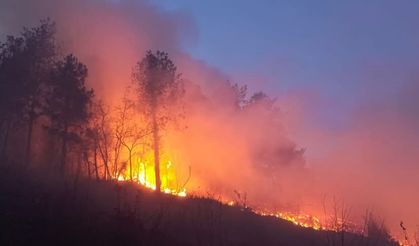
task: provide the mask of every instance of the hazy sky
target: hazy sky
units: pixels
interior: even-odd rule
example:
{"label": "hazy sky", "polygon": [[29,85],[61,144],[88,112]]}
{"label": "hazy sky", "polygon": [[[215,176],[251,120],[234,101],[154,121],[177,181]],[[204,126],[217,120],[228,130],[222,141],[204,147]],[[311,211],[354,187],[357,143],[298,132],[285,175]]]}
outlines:
{"label": "hazy sky", "polygon": [[277,94],[286,93],[291,90],[309,90],[319,96],[322,116],[335,126],[345,121],[345,115],[364,100],[378,100],[382,97],[391,98],[401,85],[413,76],[418,67],[419,21],[419,1],[393,1],[383,0],[361,1],[313,1],[309,0],[291,1],[267,0],[256,1],[248,0],[215,0],[207,1],[185,0],[158,0],[151,1],[168,10],[174,10],[183,12],[194,20],[197,31],[196,39],[186,44],[184,48],[197,58],[202,59],[230,75],[236,80],[243,83],[259,81],[255,87]]}

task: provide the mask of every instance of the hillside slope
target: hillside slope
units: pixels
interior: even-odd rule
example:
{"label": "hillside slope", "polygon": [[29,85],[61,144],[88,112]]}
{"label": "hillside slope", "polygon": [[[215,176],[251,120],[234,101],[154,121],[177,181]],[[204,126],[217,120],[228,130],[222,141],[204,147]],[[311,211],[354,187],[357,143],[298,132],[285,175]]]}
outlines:
{"label": "hillside slope", "polygon": [[[33,170],[24,171],[13,168],[2,167],[0,183],[0,228],[0,245],[157,245],[297,245],[342,245],[342,234],[331,232],[319,231],[298,227],[289,222],[270,217],[259,216],[246,209],[224,205],[217,201],[206,198],[188,197],[184,198],[165,195],[157,195],[135,184],[106,181],[92,181],[83,179],[59,178],[52,173],[42,172],[42,174]],[[343,245],[398,245],[394,243],[365,238],[344,232]]]}

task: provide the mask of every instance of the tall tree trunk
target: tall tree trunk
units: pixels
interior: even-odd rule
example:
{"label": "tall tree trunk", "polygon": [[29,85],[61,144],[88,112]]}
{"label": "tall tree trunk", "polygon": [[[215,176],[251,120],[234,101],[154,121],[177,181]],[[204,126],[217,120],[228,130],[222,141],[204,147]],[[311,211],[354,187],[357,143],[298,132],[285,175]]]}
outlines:
{"label": "tall tree trunk", "polygon": [[31,150],[32,136],[33,132],[34,118],[33,113],[30,113],[30,115],[28,125],[28,129],[26,142],[25,157],[25,165],[28,166],[30,165],[31,159]]}
{"label": "tall tree trunk", "polygon": [[130,173],[130,180],[133,181],[133,176],[132,161],[132,149],[129,149],[129,157]]}
{"label": "tall tree trunk", "polygon": [[76,191],[78,182],[80,177],[82,164],[82,158],[80,154],[81,153],[78,153],[77,158],[77,163],[76,174],[74,179],[73,188],[74,186],[74,191]]}
{"label": "tall tree trunk", "polygon": [[6,156],[7,148],[8,144],[9,136],[11,125],[11,120],[8,120],[6,124],[5,135],[3,141],[1,155],[2,158],[5,158]]}
{"label": "tall tree trunk", "polygon": [[121,147],[120,140],[116,140],[119,141],[115,144],[114,153],[115,157],[114,158],[114,165],[113,176],[117,178],[119,176],[118,169],[118,164],[120,151]]}
{"label": "tall tree trunk", "polygon": [[147,167],[146,162],[143,162],[144,174],[144,184],[147,184]]}
{"label": "tall tree trunk", "polygon": [[63,174],[64,174],[65,167],[66,163],[67,149],[67,139],[68,129],[67,125],[65,125],[63,134],[61,150],[61,156],[60,169],[60,173]]}
{"label": "tall tree trunk", "polygon": [[109,157],[107,156],[103,157],[102,159],[104,163],[105,170],[104,174],[104,178],[105,180],[112,179],[112,178],[109,168]]}
{"label": "tall tree trunk", "polygon": [[104,161],[105,165],[105,170],[106,172],[105,179],[106,181],[108,178],[108,176],[110,180],[111,178],[112,180],[112,176],[109,169],[109,163],[108,165],[109,159],[107,156],[105,163]]}
{"label": "tall tree trunk", "polygon": [[88,175],[88,179],[91,180],[91,170],[90,163],[87,152],[83,152],[84,162],[85,160]]}
{"label": "tall tree trunk", "polygon": [[97,147],[95,144],[94,153],[94,162],[95,174],[96,180],[99,180],[98,166],[97,163]]}
{"label": "tall tree trunk", "polygon": [[112,178],[111,174],[110,174],[108,162],[109,160],[109,156],[107,150],[108,152],[108,145],[106,140],[105,139],[103,149],[100,144],[98,144],[99,150],[99,152],[101,156],[105,169],[104,174],[104,180],[107,180],[108,176],[110,178]]}
{"label": "tall tree trunk", "polygon": [[160,169],[159,142],[159,130],[155,111],[153,110],[152,118],[153,122],[153,133],[154,153],[154,159],[156,187],[156,191],[159,192],[161,191]]}

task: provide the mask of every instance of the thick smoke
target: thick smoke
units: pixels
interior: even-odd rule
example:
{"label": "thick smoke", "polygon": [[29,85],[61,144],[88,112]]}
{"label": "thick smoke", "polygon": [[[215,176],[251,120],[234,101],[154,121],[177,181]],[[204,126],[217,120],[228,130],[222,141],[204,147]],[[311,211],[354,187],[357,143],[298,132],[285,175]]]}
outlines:
{"label": "thick smoke", "polygon": [[60,45],[62,53],[74,53],[89,66],[89,81],[101,97],[109,97],[117,96],[130,81],[132,68],[148,49],[163,49],[173,55],[178,55],[180,51],[180,43],[190,36],[192,41],[194,36],[194,27],[190,23],[187,16],[180,13],[166,13],[148,4],[144,1],[119,1],[93,0],[59,1],[47,0],[33,1],[19,0],[17,1],[2,1],[0,13],[1,23],[0,29],[6,34],[10,33],[15,34],[21,30],[22,26],[32,26],[38,24],[40,19],[51,18],[57,23],[58,44]]}
{"label": "thick smoke", "polygon": [[186,82],[186,112],[184,125],[186,129],[167,132],[167,146],[162,150],[176,156],[182,172],[178,176],[185,176],[190,165],[192,176],[187,188],[201,192],[219,194],[230,199],[236,198],[234,191],[246,193],[250,202],[279,204],[286,201],[292,201],[297,205],[302,194],[301,178],[305,177],[303,152],[287,136],[283,126],[281,113],[266,109],[264,105],[255,104],[245,110],[238,110],[236,94],[232,88],[228,77],[214,68],[208,67],[204,62],[195,60],[182,50],[182,44],[193,41],[197,33],[189,17],[183,13],[165,12],[144,1],[57,1],[43,0],[41,1],[7,1],[2,3],[2,29],[6,33],[16,33],[23,26],[32,26],[41,19],[49,17],[56,21],[58,41],[63,53],[74,52],[89,68],[89,84],[94,87],[97,96],[112,105],[117,104],[126,86],[130,84],[132,68],[148,49],[154,50],[158,49],[167,51],[173,59]]}
{"label": "thick smoke", "polygon": [[[296,109],[292,118],[290,126],[297,142],[304,143],[307,149],[305,157],[311,168],[315,181],[316,196],[338,196],[351,206],[352,214],[360,214],[367,209],[374,210],[382,216],[394,235],[403,238],[399,224],[402,220],[412,234],[416,231],[419,218],[418,201],[419,193],[419,180],[418,151],[419,145],[418,116],[419,81],[414,68],[397,65],[380,65],[373,66],[367,65],[369,72],[357,74],[367,83],[362,86],[363,93],[354,109],[347,114],[344,126],[339,129],[328,128],[323,125],[314,123],[319,121],[317,112],[327,110],[320,98],[312,94],[298,93],[284,101],[284,105],[289,104],[291,108]],[[325,105],[330,105],[334,102],[329,102]],[[370,74],[374,70],[374,77]]]}
{"label": "thick smoke", "polygon": [[[3,39],[5,33],[15,34],[24,26],[33,26],[41,19],[50,17],[57,22],[58,38],[63,53],[74,52],[89,68],[89,82],[98,96],[110,104],[116,104],[124,89],[130,82],[131,69],[148,49],[168,51],[187,83],[185,129],[167,132],[168,146],[164,151],[172,153],[181,167],[181,175],[185,176],[190,165],[192,176],[188,189],[222,195],[228,198],[235,198],[234,190],[248,194],[249,204],[280,209],[300,209],[322,215],[322,197],[327,195],[345,198],[349,205],[359,210],[369,207],[382,211],[396,230],[398,220],[409,220],[411,229],[419,219],[418,204],[418,173],[419,147],[418,80],[414,75],[390,96],[380,91],[376,91],[377,83],[366,85],[366,94],[375,96],[361,102],[359,108],[348,117],[347,128],[337,131],[332,131],[313,124],[313,111],[320,111],[324,108],[315,108],[317,98],[307,91],[281,98],[280,102],[281,110],[272,114],[263,104],[256,104],[244,110],[236,110],[235,95],[228,81],[228,76],[185,53],[181,47],[185,43],[193,44],[198,32],[186,13],[163,11],[146,1],[55,0],[5,0],[0,3],[0,31]],[[290,139],[290,131],[295,136],[296,142]],[[306,153],[300,149],[306,147]]]}

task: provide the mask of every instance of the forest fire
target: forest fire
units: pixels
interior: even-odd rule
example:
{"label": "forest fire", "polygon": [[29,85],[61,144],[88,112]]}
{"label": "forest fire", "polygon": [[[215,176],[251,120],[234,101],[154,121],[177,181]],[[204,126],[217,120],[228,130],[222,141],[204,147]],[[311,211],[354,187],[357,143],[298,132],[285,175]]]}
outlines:
{"label": "forest fire", "polygon": [[309,228],[316,230],[331,230],[321,224],[320,219],[314,216],[305,214],[296,214],[290,213],[284,212],[286,213],[279,212],[275,213],[263,212],[255,212],[263,216],[270,216],[285,220],[290,222],[298,226]]}
{"label": "forest fire", "polygon": [[[23,0],[6,0],[0,4],[0,35],[6,39],[0,41],[0,165],[39,171],[65,182],[75,194],[67,199],[86,200],[76,193],[86,191],[103,196],[95,203],[106,205],[110,215],[130,217],[137,228],[182,240],[187,237],[168,235],[173,231],[179,232],[185,224],[197,230],[196,242],[181,245],[199,245],[206,240],[220,240],[220,245],[242,245],[231,241],[248,235],[229,235],[223,226],[242,228],[242,220],[261,228],[265,222],[274,229],[284,227],[319,238],[327,234],[346,234],[350,237],[376,237],[387,243],[400,234],[409,246],[419,233],[415,231],[419,217],[417,202],[418,172],[411,171],[419,159],[416,108],[418,83],[406,77],[392,79],[386,83],[396,86],[393,81],[409,81],[397,91],[371,82],[386,77],[387,70],[396,76],[411,73],[403,68],[383,69],[387,63],[381,59],[361,59],[350,57],[349,61],[370,61],[366,64],[339,63],[338,71],[316,72],[330,65],[309,64],[316,56],[329,53],[318,51],[317,44],[303,47],[316,47],[312,55],[299,47],[289,48],[286,44],[274,58],[260,58],[272,52],[260,52],[260,47],[248,47],[259,56],[222,59],[223,63],[206,63],[206,58],[189,52],[199,50],[218,53],[205,47],[189,49],[189,45],[203,40],[196,37],[193,21],[179,13],[161,9],[150,1],[66,0],[59,3],[52,0],[27,1]],[[27,210],[39,214],[37,210],[52,207],[48,193],[40,199],[27,199]],[[365,82],[358,88],[314,88],[318,84],[334,85],[344,79]],[[360,94],[346,99],[342,105],[337,100],[345,90]],[[230,69],[234,67],[223,62],[246,61],[245,69]],[[307,41],[317,41],[318,30],[310,26]],[[338,52],[334,49],[336,55],[318,60],[323,61],[356,52]],[[253,66],[256,70],[274,70],[267,76],[251,71]],[[249,52],[233,52],[234,47],[242,47],[235,42],[228,48],[234,55]],[[300,25],[306,19],[300,17],[298,21],[280,22]],[[230,37],[221,33],[218,44],[226,44],[223,39]],[[167,207],[180,210],[166,216]],[[268,32],[279,33],[276,26],[268,27]],[[341,29],[334,34],[367,26]],[[259,239],[270,238],[265,232],[260,232]],[[176,226],[176,230],[166,230],[170,223]],[[330,22],[313,20],[313,25]],[[297,36],[289,44],[299,44]],[[368,32],[353,31],[352,36]],[[179,215],[180,220],[171,220],[173,215]],[[250,35],[249,39],[265,35]],[[81,189],[87,184],[93,189]],[[49,182],[48,176],[39,180]],[[174,202],[168,206],[164,200]],[[304,60],[300,65],[293,61]],[[355,23],[365,23],[357,18]],[[246,216],[258,221],[246,220]],[[371,64],[379,61],[385,64]]]}
{"label": "forest fire", "polygon": [[[271,212],[264,210],[259,210],[243,205],[250,209],[255,213],[262,216],[268,216],[273,217],[293,223],[294,225],[315,230],[323,230],[336,231],[336,228],[328,227],[320,222],[319,218],[315,216],[307,214],[300,214],[288,212]],[[133,177],[132,181],[137,183],[152,191],[156,190],[155,172],[152,164],[149,158],[152,158],[151,153],[146,153],[143,158],[137,158],[133,157],[136,161],[133,167]],[[162,165],[164,171],[161,174],[162,183],[161,186],[161,190],[163,193],[181,197],[187,197],[187,191],[185,187],[186,183],[179,188],[178,178],[176,173],[175,166],[172,161],[161,156],[160,159],[166,164]],[[121,182],[130,181],[130,176],[131,170],[127,169],[119,174],[117,180]],[[224,201],[223,203],[229,206],[236,206],[238,202],[232,201]]]}
{"label": "forest fire", "polygon": [[[259,210],[248,207],[248,209],[250,209],[255,213],[262,216],[274,217],[283,220],[293,223],[294,225],[306,228],[310,228],[314,230],[324,230],[335,231],[335,229],[330,228],[325,225],[323,225],[318,217],[312,215],[304,214],[300,214],[288,212],[272,212],[265,210]],[[229,206],[235,206],[238,204],[234,201],[230,201],[226,203]]]}
{"label": "forest fire", "polygon": [[[168,160],[165,166],[165,170],[160,176],[162,180],[161,189],[163,193],[181,197],[187,197],[187,191],[185,187],[179,187],[179,183],[177,182],[177,178],[174,166],[170,160]],[[156,189],[155,173],[152,165],[148,162],[139,158],[138,158],[134,172],[133,171],[134,175],[132,181],[137,183],[143,186],[148,189],[155,191]],[[128,169],[118,175],[117,180],[121,182],[131,181],[130,176],[131,171]]]}

